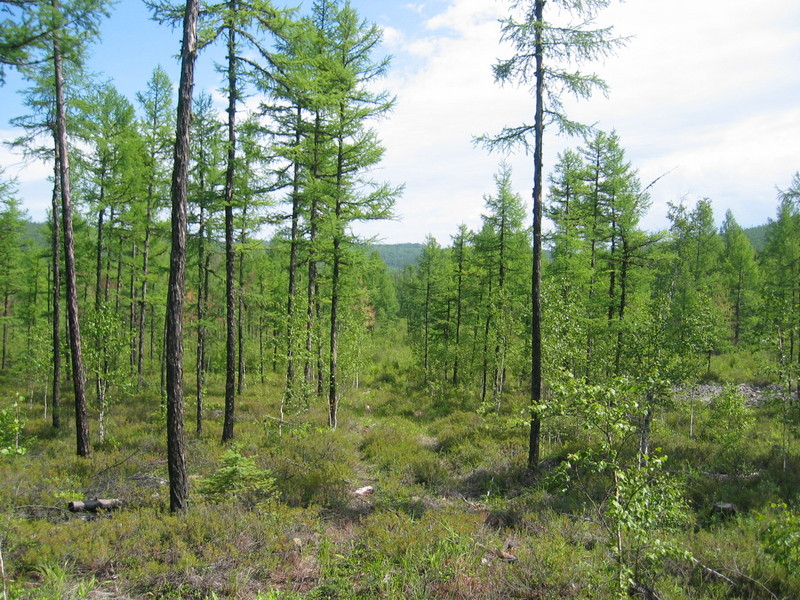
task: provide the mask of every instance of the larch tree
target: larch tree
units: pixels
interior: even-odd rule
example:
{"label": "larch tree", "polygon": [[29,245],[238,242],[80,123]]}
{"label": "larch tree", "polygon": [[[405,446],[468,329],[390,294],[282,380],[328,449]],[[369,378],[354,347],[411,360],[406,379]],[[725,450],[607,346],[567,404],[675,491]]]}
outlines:
{"label": "larch tree", "polygon": [[[11,124],[23,130],[23,134],[11,143],[14,147],[22,150],[24,156],[53,163],[53,182],[49,220],[51,232],[51,268],[52,274],[51,291],[51,309],[52,333],[51,337],[52,385],[52,426],[57,429],[61,426],[60,416],[61,352],[62,315],[61,306],[62,274],[60,216],[60,190],[58,180],[58,164],[55,153],[55,95],[52,69],[40,65],[36,69],[32,65],[23,71],[26,77],[33,84],[24,93],[23,105],[30,109],[30,114],[17,116],[10,120]],[[49,143],[41,141],[49,138]]]}
{"label": "larch tree", "polygon": [[586,74],[569,69],[570,65],[606,56],[625,41],[612,36],[612,28],[589,28],[597,11],[608,6],[611,0],[551,0],[548,15],[558,13],[574,18],[583,24],[558,26],[545,17],[546,0],[513,0],[511,15],[502,20],[502,39],[513,46],[515,53],[511,58],[499,61],[494,67],[495,80],[501,83],[514,82],[531,86],[534,102],[534,123],[505,128],[499,135],[478,138],[490,148],[506,149],[521,146],[532,153],[534,182],[532,194],[533,240],[531,335],[530,430],[528,449],[528,468],[535,471],[540,461],[541,407],[543,398],[542,357],[542,328],[541,283],[542,279],[543,155],[544,132],[547,126],[554,125],[563,133],[585,132],[587,128],[566,117],[561,96],[566,93],[586,99],[596,90],[607,92],[606,83],[597,74]]}
{"label": "larch tree", "polygon": [[5,371],[8,365],[9,332],[12,324],[12,300],[20,284],[22,248],[22,236],[24,225],[24,214],[20,208],[20,204],[15,195],[15,190],[10,182],[0,180],[0,292],[2,331],[2,349],[0,353],[0,370]]}
{"label": "larch tree", "polygon": [[488,294],[482,305],[484,309],[483,367],[482,372],[481,399],[485,401],[489,387],[493,399],[499,409],[512,356],[518,350],[525,324],[513,317],[527,314],[522,278],[525,274],[524,262],[528,258],[526,248],[529,243],[528,235],[524,227],[524,208],[521,197],[513,192],[510,166],[503,164],[495,176],[496,194],[484,196],[487,214],[482,215],[484,226],[475,237],[475,258],[483,263],[484,287]]}
{"label": "larch tree", "polygon": [[722,255],[723,279],[732,313],[731,315],[733,342],[738,345],[742,338],[743,333],[747,334],[747,325],[755,311],[756,290],[759,283],[759,273],[754,250],[750,241],[729,210],[726,215],[721,228],[721,234],[723,245]]}
{"label": "larch tree", "polygon": [[200,93],[195,101],[192,129],[192,164],[190,184],[190,200],[195,212],[194,219],[198,227],[196,235],[197,257],[197,278],[196,301],[197,328],[195,376],[196,386],[196,431],[199,435],[203,429],[203,404],[206,375],[208,368],[207,346],[209,301],[209,277],[211,272],[212,240],[215,227],[213,215],[219,208],[221,201],[216,188],[222,185],[224,174],[224,149],[223,125],[217,118],[210,95]]}
{"label": "larch tree", "polygon": [[171,192],[172,208],[172,236],[165,336],[166,340],[167,410],[167,447],[170,488],[170,510],[175,513],[188,511],[188,477],[185,452],[183,374],[183,325],[186,255],[188,181],[190,161],[190,131],[195,65],[198,48],[197,30],[199,7],[199,0],[187,0],[183,20],[183,36],[181,48],[181,68],[178,95],[176,136]]}
{"label": "larch tree", "polygon": [[380,162],[384,152],[376,133],[369,125],[392,110],[394,99],[385,91],[373,91],[374,83],[385,75],[389,63],[388,58],[376,61],[372,56],[382,39],[381,29],[362,20],[347,1],[341,8],[335,2],[321,1],[315,11],[332,11],[333,15],[323,32],[329,37],[326,59],[333,72],[326,109],[329,124],[327,128],[334,146],[332,170],[321,174],[327,197],[327,225],[331,241],[331,274],[328,391],[329,425],[336,428],[339,397],[338,373],[341,283],[343,270],[347,265],[346,252],[355,237],[346,230],[353,222],[390,218],[395,200],[402,189],[372,182],[364,176],[367,170]]}
{"label": "larch tree", "polygon": [[63,233],[67,313],[75,407],[77,455],[88,456],[90,452],[88,419],[86,407],[85,378],[81,345],[72,207],[71,180],[70,174],[67,111],[65,96],[65,61],[79,66],[85,56],[87,44],[98,35],[100,22],[107,14],[107,2],[103,0],[73,0],[62,3],[57,0],[51,0],[49,6],[40,5],[40,18],[50,33],[41,49],[52,61],[54,80],[55,113],[54,122],[55,153],[58,170],[57,177],[60,196]]}
{"label": "larch tree", "polygon": [[274,28],[273,22],[279,17],[270,0],[229,0],[204,10],[204,18],[211,21],[205,25],[216,33],[204,42],[210,42],[220,35],[225,37],[226,63],[223,69],[225,77],[225,92],[227,96],[227,150],[224,188],[226,289],[226,361],[225,404],[222,443],[232,440],[234,435],[237,363],[237,324],[236,276],[234,238],[234,208],[236,203],[237,139],[237,107],[243,96],[245,70],[254,68],[259,71],[266,69],[250,58],[245,58],[246,50],[254,50],[259,57],[269,56],[267,49],[253,33],[256,29],[269,30]]}
{"label": "larch tree", "polygon": [[776,218],[770,222],[765,246],[761,256],[761,265],[764,281],[764,324],[774,342],[778,353],[781,375],[790,390],[796,385],[796,392],[800,398],[800,387],[795,368],[800,362],[800,325],[796,308],[800,292],[800,174],[795,174],[791,184],[787,189],[779,191],[779,204]]}
{"label": "larch tree", "polygon": [[150,290],[152,248],[154,244],[157,213],[164,206],[169,187],[169,167],[170,155],[174,147],[175,119],[172,84],[165,70],[157,65],[148,81],[145,90],[135,95],[142,112],[139,125],[144,141],[143,175],[145,180],[145,192],[135,208],[137,212],[142,213],[136,223],[136,238],[141,247],[141,263],[135,313],[136,336],[133,359],[141,386],[144,375],[144,352],[146,333],[146,317],[148,310],[148,294]]}

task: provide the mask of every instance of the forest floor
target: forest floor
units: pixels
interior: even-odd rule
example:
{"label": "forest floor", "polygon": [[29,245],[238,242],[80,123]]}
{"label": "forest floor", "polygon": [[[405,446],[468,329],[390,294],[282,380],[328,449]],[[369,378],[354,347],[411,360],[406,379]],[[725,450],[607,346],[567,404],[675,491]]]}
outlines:
{"label": "forest floor", "polygon": [[[651,535],[635,527],[645,516],[632,514],[622,547],[611,533],[609,480],[583,471],[566,482],[559,467],[591,443],[581,423],[564,416],[546,422],[542,448],[545,468],[535,476],[526,470],[527,431],[523,399],[510,393],[500,406],[482,406],[465,392],[426,389],[409,383],[402,370],[370,377],[343,399],[337,431],[328,429],[322,401],[295,408],[278,430],[279,375],[265,385],[252,383],[238,402],[235,445],[220,445],[222,381],[210,380],[203,434],[188,433],[191,509],[183,517],[169,514],[163,414],[156,390],[146,390],[109,408],[106,440],[85,460],[74,456],[74,429],[67,409],[59,432],[51,428],[39,400],[21,402],[16,412],[26,420],[21,439],[25,455],[0,457],[0,550],[4,598],[103,599],[185,598],[252,599],[617,598],[622,564],[628,595],[645,598],[800,598],[800,576],[792,566],[800,550],[778,551],[797,529],[797,514],[782,507],[798,499],[800,460],[795,414],[788,414],[776,391],[748,384],[729,393],[737,405],[722,415],[713,402],[729,389],[711,383],[683,390],[659,410],[653,424],[653,447],[667,457],[665,472],[681,490],[681,506],[673,506],[675,526]],[[123,508],[98,515],[74,514],[65,510],[69,501],[95,497],[122,499]],[[187,390],[187,432],[194,428],[192,390]],[[728,419],[746,416],[746,428],[732,427]]]}

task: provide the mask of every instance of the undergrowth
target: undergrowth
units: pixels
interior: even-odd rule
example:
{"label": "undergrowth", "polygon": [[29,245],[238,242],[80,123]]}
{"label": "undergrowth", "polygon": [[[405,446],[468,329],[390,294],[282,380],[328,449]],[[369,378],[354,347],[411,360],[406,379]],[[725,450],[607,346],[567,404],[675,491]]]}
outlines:
{"label": "undergrowth", "polygon": [[[65,409],[62,429],[55,432],[44,418],[40,399],[16,399],[7,380],[0,405],[5,421],[24,425],[2,438],[6,447],[21,443],[26,452],[9,452],[0,457],[0,543],[7,598],[149,598],[243,599],[618,598],[609,567],[615,560],[608,537],[609,498],[603,496],[608,480],[581,471],[583,496],[564,491],[554,475],[565,459],[591,442],[580,424],[563,415],[545,422],[543,467],[537,475],[526,472],[525,399],[508,396],[500,410],[481,411],[477,398],[430,392],[410,383],[405,361],[395,357],[387,372],[376,369],[342,400],[338,430],[326,427],[326,406],[319,400],[295,409],[278,428],[279,374],[273,374],[266,386],[251,384],[239,401],[235,446],[220,446],[222,382],[210,381],[203,435],[193,434],[193,405],[186,406],[191,508],[186,516],[169,515],[165,442],[156,392],[137,393],[109,413],[113,438],[85,460],[74,456],[71,417]],[[692,404],[677,397],[656,415],[651,440],[665,457],[664,472],[675,475],[692,515],[658,541],[680,550],[649,566],[648,589],[628,589],[635,598],[651,593],[662,599],[783,598],[800,597],[796,532],[800,465],[796,413],[773,401],[745,403],[732,388]],[[70,500],[120,497],[123,508],[99,515],[71,514],[65,508]],[[736,505],[719,513],[717,503]]]}

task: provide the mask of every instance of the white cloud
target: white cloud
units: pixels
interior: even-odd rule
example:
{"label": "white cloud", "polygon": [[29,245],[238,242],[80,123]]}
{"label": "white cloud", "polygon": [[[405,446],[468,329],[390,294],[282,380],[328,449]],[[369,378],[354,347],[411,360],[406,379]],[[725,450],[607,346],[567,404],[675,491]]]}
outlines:
{"label": "white cloud", "polygon": [[426,5],[423,3],[410,3],[405,5],[405,8],[417,13],[422,14],[425,9]]}
{"label": "white cloud", "polygon": [[[675,0],[671,2],[617,3],[598,19],[599,27],[610,22],[619,36],[637,35],[617,55],[581,69],[600,73],[611,85],[610,98],[597,97],[588,102],[566,102],[569,115],[607,130],[616,129],[629,156],[645,184],[671,170],[653,189],[653,209],[644,224],[653,229],[665,227],[666,204],[684,197],[711,197],[719,220],[730,207],[741,224],[761,224],[774,214],[776,185],[785,185],[800,166],[800,114],[795,107],[800,88],[796,59],[800,54],[800,30],[793,26],[800,18],[800,6],[793,0],[776,0],[758,6],[747,0],[730,0],[723,10],[713,0]],[[472,146],[472,136],[531,120],[532,102],[526,90],[508,86],[500,90],[492,81],[491,66],[497,57],[510,54],[499,46],[499,19],[507,3],[491,0],[452,0],[441,13],[426,20],[424,38],[407,41],[406,51],[418,58],[390,77],[386,85],[399,97],[393,118],[379,127],[388,152],[380,176],[395,182],[407,182],[406,194],[397,207],[405,222],[370,226],[390,241],[421,241],[429,231],[445,244],[462,221],[472,228],[479,226],[484,194],[492,192],[492,176],[500,159]],[[527,200],[532,176],[529,157],[513,156],[515,186]],[[551,133],[546,140],[546,171],[551,169],[558,151],[582,141],[560,139]]]}
{"label": "white cloud", "polygon": [[488,22],[496,22],[503,14],[506,3],[499,0],[454,0],[445,11],[427,20],[425,24],[429,30],[450,29],[460,34],[468,37],[474,35],[474,28],[483,26]]}
{"label": "white cloud", "polygon": [[401,47],[405,41],[405,34],[400,30],[391,26],[382,26],[383,36],[383,44],[391,50]]}
{"label": "white cloud", "polygon": [[27,211],[30,218],[36,221],[43,221],[46,217],[51,201],[52,186],[48,180],[52,173],[52,165],[40,160],[26,159],[20,154],[8,147],[7,143],[16,138],[20,133],[12,130],[0,130],[0,166],[3,170],[2,178],[16,180],[18,193],[17,197],[23,201],[23,208]]}

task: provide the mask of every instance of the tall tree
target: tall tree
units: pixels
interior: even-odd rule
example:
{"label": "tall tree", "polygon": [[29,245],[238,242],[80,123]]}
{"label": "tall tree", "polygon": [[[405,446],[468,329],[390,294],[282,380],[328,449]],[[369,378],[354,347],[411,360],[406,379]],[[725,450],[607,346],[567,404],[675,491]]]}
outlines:
{"label": "tall tree", "polygon": [[317,17],[323,12],[332,11],[332,17],[323,31],[328,37],[327,56],[323,58],[333,70],[329,89],[328,126],[334,146],[332,170],[322,176],[330,187],[326,191],[330,196],[328,211],[332,250],[330,306],[328,391],[329,425],[336,428],[339,397],[338,374],[341,284],[347,249],[353,238],[347,231],[348,225],[356,221],[384,219],[390,217],[395,199],[402,189],[374,183],[364,176],[365,171],[380,162],[384,151],[374,130],[369,128],[369,123],[387,114],[395,101],[386,91],[373,91],[374,82],[384,76],[389,65],[388,58],[376,61],[372,55],[382,40],[381,30],[375,25],[362,21],[347,1],[341,8],[334,2],[323,0],[314,6]]}
{"label": "tall tree", "polygon": [[[531,408],[528,468],[534,470],[539,465],[541,424],[540,411],[543,390],[542,367],[541,306],[543,187],[543,140],[546,125],[555,124],[562,132],[571,133],[586,131],[585,127],[567,118],[564,112],[560,94],[565,91],[581,98],[588,98],[595,90],[606,91],[606,83],[596,75],[567,70],[568,64],[606,56],[624,41],[612,37],[612,28],[595,29],[554,25],[552,20],[545,20],[545,0],[516,0],[511,4],[515,13],[502,20],[503,40],[511,43],[516,52],[511,58],[498,62],[494,67],[495,80],[501,83],[514,81],[532,86],[535,107],[533,123],[504,129],[498,136],[479,138],[491,148],[507,148],[520,145],[533,151],[533,259],[531,293],[532,301],[531,324]],[[588,24],[598,10],[607,6],[611,0],[551,0],[553,17],[559,12]]]}
{"label": "tall tree", "polygon": [[[51,313],[52,329],[51,359],[53,367],[52,374],[52,423],[54,428],[60,428],[61,335],[61,289],[61,269],[60,196],[58,172],[59,168],[55,153],[55,95],[52,69],[47,68],[25,69],[26,77],[32,81],[32,86],[25,93],[24,105],[32,110],[31,114],[19,116],[11,120],[12,124],[22,129],[25,133],[13,141],[14,146],[22,149],[25,156],[35,157],[45,161],[53,161],[53,184],[49,219],[51,234],[52,309]],[[50,139],[49,143],[42,143],[42,139]]]}
{"label": "tall tree", "polygon": [[257,26],[270,30],[277,13],[269,0],[228,0],[224,4],[213,8],[210,14],[220,16],[217,31],[225,34],[227,51],[225,70],[227,101],[227,150],[225,180],[225,244],[226,284],[226,365],[225,406],[222,442],[233,440],[234,432],[237,361],[236,356],[236,283],[234,239],[234,221],[233,217],[237,162],[237,106],[242,96],[242,84],[243,67],[257,64],[243,57],[244,46],[253,47],[263,56],[268,53],[252,32]]}
{"label": "tall tree", "polygon": [[770,222],[765,246],[761,258],[762,270],[764,278],[764,314],[765,324],[775,342],[778,352],[780,368],[790,390],[795,383],[800,398],[800,383],[797,379],[795,367],[800,361],[800,324],[796,308],[800,294],[800,174],[795,174],[790,187],[779,192],[779,205],[776,219]]}
{"label": "tall tree", "polygon": [[142,383],[144,371],[144,352],[151,258],[156,216],[166,196],[169,183],[169,164],[170,154],[174,146],[175,116],[172,95],[172,84],[167,74],[161,66],[155,68],[144,92],[137,93],[136,97],[143,113],[140,125],[144,139],[144,174],[146,189],[141,205],[136,209],[145,213],[137,220],[141,242],[141,277],[138,294],[136,322],[137,332],[134,356],[140,383]]}
{"label": "tall tree", "polygon": [[754,311],[755,291],[758,284],[758,266],[755,259],[755,252],[749,240],[729,209],[726,214],[721,230],[721,235],[723,243],[722,256],[723,279],[732,313],[733,343],[739,345],[745,325]]}
{"label": "tall tree", "polygon": [[220,199],[216,187],[221,184],[223,174],[224,156],[223,124],[218,121],[210,95],[201,94],[196,98],[192,126],[192,141],[194,145],[192,154],[193,164],[190,190],[198,229],[196,236],[197,244],[197,333],[195,373],[196,381],[196,433],[201,434],[203,427],[203,403],[206,372],[208,367],[207,348],[208,327],[207,316],[209,309],[209,278],[211,269],[212,246],[211,241],[215,226],[212,216],[219,208]]}
{"label": "tall tree", "polygon": [[177,121],[171,194],[172,206],[172,240],[166,321],[167,431],[168,468],[170,481],[170,511],[175,512],[185,512],[188,508],[188,478],[185,453],[183,377],[183,324],[186,254],[188,177],[189,171],[190,131],[195,64],[198,49],[197,28],[199,8],[199,0],[187,0],[183,20],[183,36],[181,48],[181,69],[178,93]]}
{"label": "tall tree", "polygon": [[65,58],[79,64],[84,53],[86,43],[97,35],[100,21],[107,13],[105,0],[75,0],[62,4],[57,0],[52,0],[48,10],[42,13],[52,33],[49,48],[52,57],[55,97],[55,135],[64,247],[67,311],[75,406],[77,453],[80,457],[90,454],[88,419],[86,410],[85,377],[81,346],[72,208],[66,102],[64,92],[64,64]]}
{"label": "tall tree", "polygon": [[24,214],[20,209],[20,203],[14,196],[15,192],[11,184],[0,179],[0,294],[2,329],[2,348],[0,352],[0,370],[6,371],[8,360],[8,337],[11,326],[12,314],[11,306],[13,296],[17,291],[21,274],[22,238],[22,233],[24,225]]}

